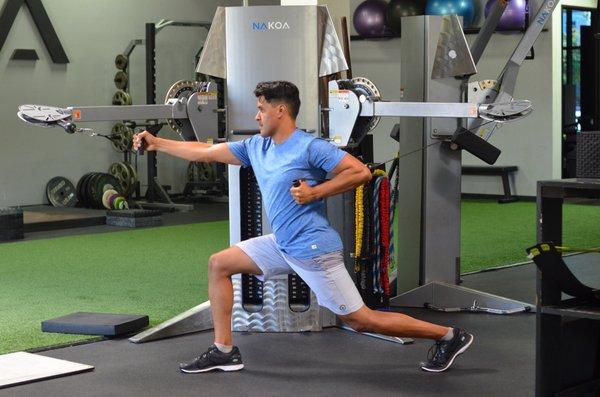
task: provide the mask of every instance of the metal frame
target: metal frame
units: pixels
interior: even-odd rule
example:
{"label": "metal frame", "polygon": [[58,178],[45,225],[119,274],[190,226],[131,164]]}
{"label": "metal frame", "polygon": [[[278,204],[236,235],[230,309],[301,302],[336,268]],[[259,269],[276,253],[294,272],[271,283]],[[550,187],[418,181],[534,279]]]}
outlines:
{"label": "metal frame", "polygon": [[[560,290],[550,279],[544,278],[541,272],[537,269],[536,278],[537,304],[536,325],[536,364],[535,395],[542,397],[559,395],[559,392],[571,387],[580,389],[564,395],[597,395],[598,379],[594,376],[593,365],[598,363],[594,357],[573,355],[572,351],[594,351],[590,347],[590,340],[586,340],[586,334],[581,331],[577,333],[578,338],[571,337],[574,323],[583,318],[589,318],[598,321],[600,317],[599,312],[587,313],[584,308],[565,305]],[[552,242],[557,245],[561,245],[563,238],[563,202],[566,197],[600,197],[600,182],[596,179],[565,179],[561,180],[537,181],[537,243]],[[592,380],[596,382],[595,393],[590,390],[585,390],[586,382]],[[588,330],[593,329],[589,322],[584,322]],[[562,321],[566,317],[570,321]]]}
{"label": "metal frame", "polygon": [[[421,265],[420,286],[405,292],[390,300],[390,304],[394,306],[402,306],[421,307],[429,305],[439,307],[467,307],[477,305],[496,309],[501,312],[530,311],[534,309],[530,304],[458,286],[459,261],[455,266],[455,278],[444,276],[445,272],[438,268],[445,265],[432,262],[422,256]],[[545,0],[538,13],[520,41],[501,74],[497,88],[498,95],[493,95],[486,103],[511,101],[520,67],[559,1],[551,0]],[[485,23],[472,47],[473,58],[477,63],[480,59],[488,42],[499,21],[505,7],[498,1],[491,16]],[[428,184],[424,182],[423,187],[423,214],[440,205],[446,198],[439,199]],[[359,116],[406,116],[402,107],[394,103],[390,103],[379,109],[387,108],[387,112],[363,111]],[[460,168],[460,156],[452,158],[446,150],[436,154],[430,150],[426,150],[426,155],[444,163],[456,162]],[[460,187],[460,173],[451,176]],[[478,126],[482,124],[481,119],[475,119],[471,125]],[[433,243],[421,240],[422,247],[427,247]],[[467,85],[469,78],[465,77],[463,81],[463,91]],[[438,109],[449,108],[448,104],[440,104]],[[422,219],[422,227],[426,227],[429,222]],[[430,236],[425,231],[422,238],[426,240]],[[435,117],[433,110],[428,117]],[[405,108],[409,108],[415,104],[410,104]],[[426,122],[425,131],[429,129]],[[438,179],[446,179],[437,175]],[[425,251],[420,255],[425,255]]]}
{"label": "metal frame", "polygon": [[[178,21],[162,19],[156,23],[147,23],[145,27],[145,39],[135,39],[131,41],[125,49],[124,54],[128,59],[135,46],[145,44],[146,76],[146,104],[156,104],[156,34],[166,27],[171,26],[185,27],[194,26],[202,27],[209,29],[211,23],[202,21]],[[147,154],[147,175],[148,185],[146,193],[146,201],[137,203],[146,208],[173,209],[185,211],[189,211],[193,209],[193,205],[185,204],[175,204],[159,182],[156,157],[156,153],[151,152]],[[161,126],[157,125],[153,129],[156,135],[160,130]],[[135,190],[139,196],[139,185]],[[147,119],[158,118],[156,116]]]}

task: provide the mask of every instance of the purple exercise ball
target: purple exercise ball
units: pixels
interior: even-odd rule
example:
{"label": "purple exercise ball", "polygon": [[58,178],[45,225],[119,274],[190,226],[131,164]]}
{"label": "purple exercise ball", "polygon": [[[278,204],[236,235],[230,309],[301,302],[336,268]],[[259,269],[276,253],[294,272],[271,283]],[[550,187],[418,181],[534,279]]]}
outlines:
{"label": "purple exercise ball", "polygon": [[387,3],[383,0],[366,0],[357,7],[353,15],[353,26],[358,34],[363,37],[376,37],[384,35],[388,33],[386,27],[386,17]]}
{"label": "purple exercise ball", "polygon": [[[526,22],[527,4],[526,0],[511,0],[508,4],[502,16],[497,29],[502,30],[518,30],[524,28]],[[486,5],[484,13],[486,17],[490,14],[497,0],[489,0]]]}

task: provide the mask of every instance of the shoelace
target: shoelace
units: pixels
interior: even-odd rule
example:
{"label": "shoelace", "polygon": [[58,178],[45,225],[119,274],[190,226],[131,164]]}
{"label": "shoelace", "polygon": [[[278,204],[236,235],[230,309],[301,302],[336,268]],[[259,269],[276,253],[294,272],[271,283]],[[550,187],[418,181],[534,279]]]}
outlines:
{"label": "shoelace", "polygon": [[435,364],[439,363],[441,358],[442,358],[446,348],[448,344],[448,342],[444,341],[436,341],[434,345],[430,347],[430,348],[428,352],[428,361],[433,363]]}
{"label": "shoelace", "polygon": [[206,358],[213,353],[216,349],[211,349],[204,353],[200,356],[196,358],[196,361],[198,361]]}

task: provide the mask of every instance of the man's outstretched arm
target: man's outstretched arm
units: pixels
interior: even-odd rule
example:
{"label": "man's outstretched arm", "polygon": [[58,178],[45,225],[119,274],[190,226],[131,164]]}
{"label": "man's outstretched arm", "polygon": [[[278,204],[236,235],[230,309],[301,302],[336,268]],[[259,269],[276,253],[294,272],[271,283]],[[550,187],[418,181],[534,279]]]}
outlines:
{"label": "man's outstretched arm", "polygon": [[178,141],[160,138],[154,136],[148,132],[144,131],[134,136],[133,145],[134,150],[138,150],[143,140],[145,143],[145,150],[152,151],[158,151],[190,161],[201,162],[218,162],[235,165],[240,165],[241,163],[237,157],[231,152],[226,143],[212,144],[197,142],[192,142]]}

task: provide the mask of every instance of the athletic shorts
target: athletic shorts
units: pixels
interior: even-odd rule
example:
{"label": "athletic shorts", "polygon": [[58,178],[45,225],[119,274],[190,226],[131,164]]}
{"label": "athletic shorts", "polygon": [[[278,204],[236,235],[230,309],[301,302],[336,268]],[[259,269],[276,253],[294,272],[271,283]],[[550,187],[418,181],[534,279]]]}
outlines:
{"label": "athletic shorts", "polygon": [[262,271],[263,275],[257,277],[263,280],[276,276],[296,273],[302,278],[316,295],[319,305],[326,307],[337,315],[347,315],[363,307],[363,301],[354,283],[345,267],[341,250],[306,259],[298,259],[281,252],[277,246],[273,235],[270,234],[238,242],[236,245],[250,257]]}

